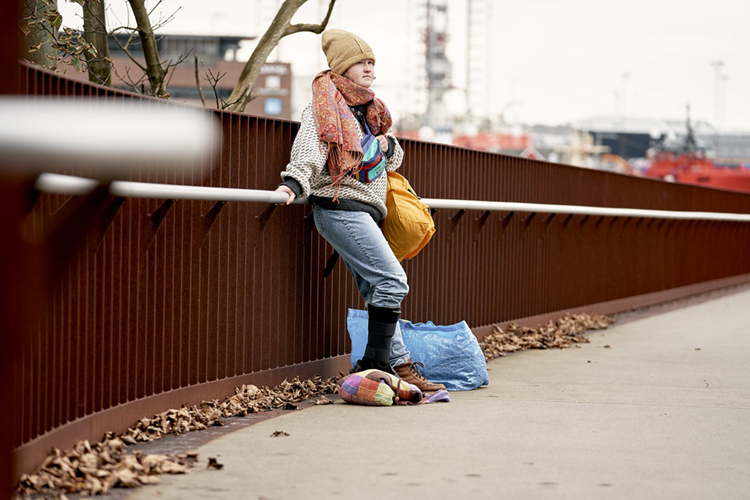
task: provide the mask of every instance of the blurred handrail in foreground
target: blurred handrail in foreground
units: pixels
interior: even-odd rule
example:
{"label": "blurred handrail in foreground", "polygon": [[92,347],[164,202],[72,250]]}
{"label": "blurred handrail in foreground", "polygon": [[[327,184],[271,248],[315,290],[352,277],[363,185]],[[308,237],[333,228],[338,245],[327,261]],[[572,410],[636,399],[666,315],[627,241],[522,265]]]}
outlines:
{"label": "blurred handrail in foreground", "polygon": [[220,144],[220,131],[217,120],[210,112],[198,109],[164,105],[133,107],[111,98],[93,97],[22,97],[0,96],[0,169],[11,168],[16,172],[30,172],[61,171],[84,168],[93,178],[109,180],[136,174],[143,170],[166,172],[194,173],[202,160],[209,159]]}

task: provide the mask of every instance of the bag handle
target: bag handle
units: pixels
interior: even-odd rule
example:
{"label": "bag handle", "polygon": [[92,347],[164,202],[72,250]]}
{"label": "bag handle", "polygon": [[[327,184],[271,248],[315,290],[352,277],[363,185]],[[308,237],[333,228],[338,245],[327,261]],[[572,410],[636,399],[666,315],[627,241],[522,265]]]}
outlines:
{"label": "bag handle", "polygon": [[339,254],[335,249],[325,267],[323,273],[323,277],[326,278],[330,275],[336,264],[339,258]]}

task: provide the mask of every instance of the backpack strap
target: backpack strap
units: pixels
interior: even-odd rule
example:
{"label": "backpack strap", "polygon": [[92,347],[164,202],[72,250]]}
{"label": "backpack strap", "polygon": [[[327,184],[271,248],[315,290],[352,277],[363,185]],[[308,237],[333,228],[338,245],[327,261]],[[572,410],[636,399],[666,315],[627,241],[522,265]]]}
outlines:
{"label": "backpack strap", "polygon": [[335,249],[333,253],[327,263],[323,272],[323,277],[326,278],[330,275],[334,268],[339,258],[339,254]]}

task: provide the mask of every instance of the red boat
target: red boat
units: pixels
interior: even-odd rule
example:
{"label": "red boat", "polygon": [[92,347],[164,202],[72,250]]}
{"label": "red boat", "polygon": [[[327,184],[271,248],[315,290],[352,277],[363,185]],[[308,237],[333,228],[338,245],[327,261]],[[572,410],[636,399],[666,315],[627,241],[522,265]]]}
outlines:
{"label": "red boat", "polygon": [[650,162],[650,166],[645,172],[645,176],[684,183],[701,185],[709,187],[750,192],[750,168],[745,165],[716,165],[697,144],[688,117],[687,128],[688,133],[685,140],[676,145],[671,145],[662,140],[648,152]]}

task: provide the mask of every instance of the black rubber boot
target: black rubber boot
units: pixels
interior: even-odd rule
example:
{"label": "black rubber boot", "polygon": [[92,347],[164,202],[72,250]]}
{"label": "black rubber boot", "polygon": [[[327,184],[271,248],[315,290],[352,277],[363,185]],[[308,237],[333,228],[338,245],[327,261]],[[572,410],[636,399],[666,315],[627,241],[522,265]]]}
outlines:
{"label": "black rubber boot", "polygon": [[390,364],[390,350],[392,338],[395,332],[401,312],[400,308],[387,308],[370,305],[368,308],[368,341],[363,358],[357,362],[351,372],[353,373],[369,369],[376,369],[390,373],[395,375],[395,371]]}

